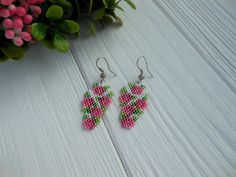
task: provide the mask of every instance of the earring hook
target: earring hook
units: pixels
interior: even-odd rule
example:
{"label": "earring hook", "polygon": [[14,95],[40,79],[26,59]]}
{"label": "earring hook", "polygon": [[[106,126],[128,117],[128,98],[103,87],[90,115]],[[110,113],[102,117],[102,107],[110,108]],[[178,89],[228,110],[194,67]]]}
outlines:
{"label": "earring hook", "polygon": [[149,74],[148,78],[151,79],[154,77],[149,68],[147,60],[145,56],[141,56],[137,59],[137,63],[136,64],[138,68],[140,71],[140,75],[138,77],[141,82],[144,78],[143,71],[143,70],[139,65],[140,59],[144,59],[146,67],[147,70]]}
{"label": "earring hook", "polygon": [[107,76],[103,69],[100,67],[99,67],[98,63],[100,59],[104,59],[107,65],[108,69],[114,76],[115,77],[118,75],[112,71],[108,62],[106,58],[104,57],[100,57],[98,58],[97,58],[96,62],[96,66],[99,70],[101,72],[100,76],[101,80],[101,83],[105,80],[106,76]]}

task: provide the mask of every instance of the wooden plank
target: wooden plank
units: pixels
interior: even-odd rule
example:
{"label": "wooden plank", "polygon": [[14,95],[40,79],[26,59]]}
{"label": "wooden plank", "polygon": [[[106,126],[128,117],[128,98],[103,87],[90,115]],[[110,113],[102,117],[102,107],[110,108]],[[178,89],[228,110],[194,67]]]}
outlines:
{"label": "wooden plank", "polygon": [[[117,100],[108,112],[104,122],[109,133],[129,176],[218,176],[235,176],[236,158],[235,154],[236,140],[235,128],[236,124],[235,117],[236,113],[235,106],[236,106],[234,68],[233,38],[228,41],[224,39],[227,45],[220,44],[215,47],[223,46],[225,51],[218,59],[221,63],[225,58],[228,63],[224,65],[219,65],[210,54],[206,56],[207,52],[213,54],[212,46],[210,42],[200,49],[196,49],[196,41],[186,36],[180,30],[187,32],[197,32],[191,23],[184,26],[178,27],[177,19],[171,22],[169,13],[162,13],[170,9],[163,5],[165,1],[146,1],[136,0],[138,11],[132,12],[126,9],[126,13],[121,15],[124,20],[124,28],[108,28],[100,32],[96,37],[73,42],[73,53],[75,57],[88,86],[98,79],[99,74],[95,66],[96,57],[103,56],[109,57],[109,63],[119,76],[108,81],[112,86],[118,98],[119,89],[129,81],[135,81],[139,72],[135,65],[137,56],[143,55],[147,57],[152,70],[155,76],[154,80],[147,80],[146,84],[151,96],[150,108],[143,116],[134,129],[128,131],[121,128],[119,122],[119,104]],[[231,25],[224,24],[225,28],[221,27],[227,35],[219,37],[229,39],[234,33]],[[209,30],[204,30],[206,36],[215,37]],[[184,14],[179,20],[185,20],[189,14]],[[198,36],[199,43],[205,43],[202,37]],[[203,28],[204,24],[198,23],[198,28]],[[183,13],[182,11],[175,14],[177,16]],[[207,64],[206,60],[210,61],[212,65]],[[188,4],[188,0],[181,3]],[[207,7],[204,2],[205,12]],[[186,11],[191,10],[186,7]],[[189,16],[195,13],[193,11]],[[215,56],[220,53],[214,53]]]}
{"label": "wooden plank", "polygon": [[236,95],[236,89],[235,91],[236,83],[236,72],[235,74],[236,67],[236,63],[235,59],[236,53],[236,33],[235,29],[236,27],[236,23],[235,19],[223,10],[217,3],[210,1],[206,1],[178,1],[174,2],[160,1],[154,1],[170,19],[186,38],[191,44],[199,53],[206,62],[218,75],[228,86]]}
{"label": "wooden plank", "polygon": [[231,17],[229,18],[232,18],[235,22],[236,20],[236,1],[234,0],[224,0],[226,1],[219,0],[215,0],[215,1],[214,5],[219,6],[224,13],[229,14],[227,15]]}
{"label": "wooden plank", "polygon": [[64,54],[47,50],[41,46],[35,46],[28,51],[24,60],[17,62],[8,62],[0,65],[0,130],[0,177],[58,177],[99,176],[104,177],[117,176],[127,176],[119,159],[108,134],[103,125],[99,128],[90,133],[82,129],[81,124],[81,119],[80,104],[83,94],[87,89],[83,79],[77,67],[72,55],[70,53]]}

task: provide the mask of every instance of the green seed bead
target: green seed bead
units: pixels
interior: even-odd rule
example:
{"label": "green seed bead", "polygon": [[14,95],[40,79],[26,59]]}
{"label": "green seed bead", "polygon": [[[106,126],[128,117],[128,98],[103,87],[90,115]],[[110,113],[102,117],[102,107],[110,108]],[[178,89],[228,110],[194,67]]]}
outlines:
{"label": "green seed bead", "polygon": [[145,85],[141,84],[141,86],[140,84],[141,88],[145,89],[146,88]]}
{"label": "green seed bead", "polygon": [[121,119],[119,120],[123,120],[124,118],[124,116],[120,114],[119,118]]}
{"label": "green seed bead", "polygon": [[134,88],[134,84],[132,83],[128,83],[128,87],[131,89],[133,86]]}
{"label": "green seed bead", "polygon": [[95,121],[96,126],[97,125],[101,123],[101,118],[96,118]]}
{"label": "green seed bead", "polygon": [[147,95],[149,94],[145,94],[142,99],[143,100],[147,100],[149,96]]}
{"label": "green seed bead", "polygon": [[104,87],[106,91],[110,89],[111,87],[109,85],[105,85]]}
{"label": "green seed bead", "polygon": [[97,87],[99,84],[100,83],[93,83],[93,87]]}
{"label": "green seed bead", "polygon": [[114,95],[114,93],[115,92],[111,91],[107,94],[109,98],[110,97],[113,97]]}
{"label": "green seed bead", "polygon": [[133,106],[135,106],[135,104],[136,104],[134,100],[133,100],[129,103]]}
{"label": "green seed bead", "polygon": [[125,117],[125,113],[123,112],[121,112],[120,115],[123,119]]}
{"label": "green seed bead", "polygon": [[134,114],[138,116],[138,115],[142,114],[143,111],[139,109],[136,109],[134,112]]}
{"label": "green seed bead", "polygon": [[133,120],[135,123],[138,119],[138,116],[133,116]]}
{"label": "green seed bead", "polygon": [[107,107],[103,106],[102,109],[104,112],[107,111]]}
{"label": "green seed bead", "polygon": [[91,97],[91,95],[89,91],[86,91],[84,95],[84,97]]}
{"label": "green seed bead", "polygon": [[121,89],[121,93],[127,93],[127,89],[128,88],[124,87]]}

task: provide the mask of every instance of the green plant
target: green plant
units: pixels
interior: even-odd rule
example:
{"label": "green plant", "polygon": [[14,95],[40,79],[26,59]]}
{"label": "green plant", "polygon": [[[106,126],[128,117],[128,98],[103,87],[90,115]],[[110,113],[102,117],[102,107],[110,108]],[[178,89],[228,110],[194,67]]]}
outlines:
{"label": "green plant", "polygon": [[[122,20],[116,15],[116,10],[124,11],[120,4],[121,0],[44,0],[38,0],[31,9],[31,4],[29,4],[30,8],[26,7],[27,13],[32,14],[33,18],[33,22],[29,24],[24,24],[21,29],[27,32],[26,33],[21,40],[21,30],[14,31],[16,34],[19,41],[11,40],[8,39],[10,33],[6,35],[7,28],[4,24],[5,19],[9,19],[8,22],[12,20],[13,21],[15,17],[0,17],[0,63],[9,59],[19,59],[23,57],[24,53],[29,46],[31,39],[28,34],[32,35],[32,41],[41,41],[47,47],[51,49],[56,49],[62,52],[65,52],[69,50],[70,46],[68,39],[70,36],[75,37],[80,37],[80,24],[84,24],[89,30],[92,35],[95,35],[96,31],[96,26],[100,24],[104,27],[105,25],[110,23],[115,22],[122,25]],[[10,6],[22,6],[28,1],[22,0],[17,0],[10,4],[0,4],[1,8],[10,9]],[[136,9],[134,3],[130,0],[123,0],[134,9]],[[40,6],[36,11],[32,8],[36,5]],[[23,38],[25,42],[20,42]],[[23,20],[23,16],[19,18]],[[24,39],[25,35],[28,38]],[[26,15],[30,16],[27,14],[23,14]]]}

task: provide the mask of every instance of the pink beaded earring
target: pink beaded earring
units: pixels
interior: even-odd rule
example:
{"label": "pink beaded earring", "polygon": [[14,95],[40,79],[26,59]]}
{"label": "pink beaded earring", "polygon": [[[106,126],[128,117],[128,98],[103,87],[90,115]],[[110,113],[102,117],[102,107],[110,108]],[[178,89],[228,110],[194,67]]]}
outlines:
{"label": "pink beaded earring", "polygon": [[122,127],[127,128],[132,128],[135,124],[135,123],[139,118],[142,113],[143,115],[144,109],[145,111],[148,105],[147,99],[148,101],[148,95],[145,89],[145,85],[143,83],[144,77],[143,70],[139,65],[139,60],[143,58],[145,62],[147,71],[148,71],[150,75],[148,78],[153,78],[153,76],[148,67],[147,59],[143,56],[142,56],[138,58],[137,62],[137,66],[140,71],[140,75],[138,77],[139,80],[135,83],[128,83],[128,86],[121,89],[121,94],[119,98],[121,107],[120,118]]}
{"label": "pink beaded earring", "polygon": [[116,74],[112,71],[111,70],[106,58],[104,57],[99,57],[96,61],[96,66],[99,70],[101,72],[100,77],[101,78],[100,82],[94,83],[92,88],[86,92],[85,92],[83,101],[82,102],[83,122],[82,124],[85,129],[90,130],[94,128],[100,123],[102,118],[103,118],[104,114],[109,106],[110,106],[112,102],[113,92],[111,89],[110,85],[105,85],[104,83],[105,79],[107,76],[103,69],[102,68],[98,66],[98,62],[100,59],[104,59],[110,72],[116,77]]}

